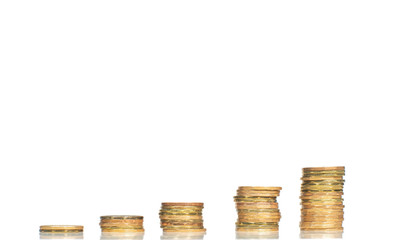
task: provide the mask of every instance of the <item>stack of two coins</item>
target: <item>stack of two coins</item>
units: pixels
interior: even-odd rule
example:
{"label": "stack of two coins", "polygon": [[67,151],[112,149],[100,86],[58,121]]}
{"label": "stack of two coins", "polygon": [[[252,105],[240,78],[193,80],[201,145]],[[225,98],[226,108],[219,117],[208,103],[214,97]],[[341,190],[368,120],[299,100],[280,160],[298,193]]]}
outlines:
{"label": "stack of two coins", "polygon": [[277,199],[280,193],[281,187],[239,187],[237,194],[234,198],[236,203],[236,207],[238,214],[238,220],[236,224],[236,230],[239,232],[278,232],[279,228],[279,223],[281,216],[278,206]]}
{"label": "stack of two coins", "polygon": [[344,211],[343,198],[343,191],[345,168],[343,167],[322,167],[318,168],[304,168],[303,171],[301,194],[301,203],[302,207],[301,212],[301,220],[300,227],[302,231],[343,231],[343,227],[342,227]]}
{"label": "stack of two coins", "polygon": [[175,202],[166,202],[163,203],[159,214],[161,223],[161,227],[165,233],[174,232],[178,233],[183,232],[187,233],[194,232],[204,233],[207,230],[204,228],[203,221],[202,212],[204,207],[204,203],[197,203]]}
{"label": "stack of two coins", "polygon": [[40,239],[49,239],[53,240],[64,239],[72,239],[76,240],[79,239],[83,239],[83,226],[77,225],[42,225],[44,226],[40,226]]}
{"label": "stack of two coins", "polygon": [[83,226],[77,225],[42,225],[44,226],[40,226],[40,233],[82,233],[83,231]]}
{"label": "stack of two coins", "polygon": [[127,215],[111,215],[109,216],[102,216],[101,219],[100,226],[102,230],[103,233],[142,233],[144,232],[143,223],[143,216]]}

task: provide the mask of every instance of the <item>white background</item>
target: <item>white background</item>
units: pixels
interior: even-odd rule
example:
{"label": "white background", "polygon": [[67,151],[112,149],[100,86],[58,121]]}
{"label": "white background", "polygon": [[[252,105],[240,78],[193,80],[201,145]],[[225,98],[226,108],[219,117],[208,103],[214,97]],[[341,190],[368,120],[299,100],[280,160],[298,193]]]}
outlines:
{"label": "white background", "polygon": [[202,201],[206,204],[204,217],[209,239],[234,239],[235,208],[233,198],[239,185],[283,186],[279,201],[283,217],[280,224],[281,239],[297,239],[299,232],[299,199],[301,167],[346,165],[344,238],[349,239],[379,237],[391,238],[394,225],[394,203],[395,89],[395,5],[393,1],[203,1],[53,1],[32,1],[2,0],[0,4],[0,215],[1,239],[38,239],[38,227],[43,224],[81,224],[85,226],[85,240],[99,240],[99,216],[109,214],[139,214],[145,216],[146,239],[160,239],[158,212],[162,201]]}

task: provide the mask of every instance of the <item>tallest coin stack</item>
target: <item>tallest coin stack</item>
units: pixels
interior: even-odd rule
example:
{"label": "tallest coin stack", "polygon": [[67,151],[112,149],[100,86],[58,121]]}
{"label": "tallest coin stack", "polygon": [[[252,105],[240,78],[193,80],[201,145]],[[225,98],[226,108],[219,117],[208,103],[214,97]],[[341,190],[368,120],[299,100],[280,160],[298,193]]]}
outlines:
{"label": "tallest coin stack", "polygon": [[301,194],[301,203],[302,207],[301,214],[301,220],[300,227],[302,231],[343,231],[343,227],[342,227],[344,211],[343,198],[343,191],[345,168],[343,167],[321,167],[317,168],[304,168],[303,171]]}

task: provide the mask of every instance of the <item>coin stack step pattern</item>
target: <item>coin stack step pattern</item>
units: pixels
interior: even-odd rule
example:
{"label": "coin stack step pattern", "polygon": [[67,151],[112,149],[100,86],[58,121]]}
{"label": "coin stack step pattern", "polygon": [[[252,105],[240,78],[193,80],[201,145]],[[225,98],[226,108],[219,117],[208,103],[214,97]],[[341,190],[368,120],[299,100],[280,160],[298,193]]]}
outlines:
{"label": "coin stack step pattern", "polygon": [[277,198],[280,194],[281,187],[239,187],[237,194],[234,198],[238,215],[238,220],[236,223],[236,231],[241,232],[278,232],[281,215],[278,207]]}
{"label": "coin stack step pattern", "polygon": [[300,229],[303,231],[343,231],[342,225],[344,217],[343,192],[345,169],[344,167],[321,167],[317,168],[304,168],[303,172],[301,192],[301,203],[302,207],[301,212],[301,218]]}
{"label": "coin stack step pattern", "polygon": [[170,202],[162,203],[162,207],[159,214],[161,222],[161,227],[164,232],[205,232],[206,230],[203,225],[203,221],[202,212],[204,207],[204,203],[196,203]]}
{"label": "coin stack step pattern", "polygon": [[103,216],[102,215],[100,225],[103,233],[104,232],[124,232],[128,233],[139,232],[144,232],[143,224],[143,220],[144,220],[143,216],[129,215],[111,215],[109,216]]}

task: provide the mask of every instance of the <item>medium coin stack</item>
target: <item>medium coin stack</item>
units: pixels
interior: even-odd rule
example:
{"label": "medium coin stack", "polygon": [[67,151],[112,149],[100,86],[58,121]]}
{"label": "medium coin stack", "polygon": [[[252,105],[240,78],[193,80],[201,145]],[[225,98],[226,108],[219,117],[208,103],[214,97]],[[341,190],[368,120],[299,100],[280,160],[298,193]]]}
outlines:
{"label": "medium coin stack", "polygon": [[279,223],[281,216],[278,206],[277,199],[280,193],[281,187],[239,187],[237,194],[234,198],[238,215],[238,220],[236,223],[236,231],[243,232],[260,232],[279,231]]}
{"label": "medium coin stack", "polygon": [[301,218],[300,229],[303,231],[342,231],[343,229],[342,225],[344,212],[343,197],[343,187],[344,183],[345,167],[320,167],[316,168],[304,168],[303,172],[301,192],[301,203],[302,207],[301,212]]}
{"label": "medium coin stack", "polygon": [[102,215],[100,225],[103,233],[104,232],[131,232],[129,233],[138,232],[144,232],[143,223],[143,216],[127,215],[110,215],[108,216],[103,216]]}
{"label": "medium coin stack", "polygon": [[206,230],[203,225],[202,211],[204,207],[204,203],[166,202],[162,203],[162,207],[159,214],[161,222],[161,227],[164,232],[205,232]]}

